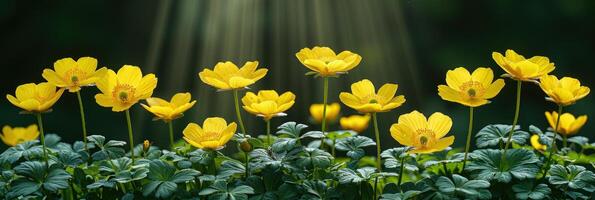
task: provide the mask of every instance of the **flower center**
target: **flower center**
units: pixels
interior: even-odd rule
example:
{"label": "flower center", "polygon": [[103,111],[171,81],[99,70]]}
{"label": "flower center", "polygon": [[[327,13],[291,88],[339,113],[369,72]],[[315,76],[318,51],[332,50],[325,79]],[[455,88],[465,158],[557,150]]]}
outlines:
{"label": "flower center", "polygon": [[135,92],[135,88],[127,84],[122,84],[121,86],[120,84],[116,86],[112,94],[113,98],[118,100],[124,103],[131,101],[134,96]]}
{"label": "flower center", "polygon": [[82,78],[83,80],[86,74],[84,72],[77,68],[73,68],[66,73],[66,77],[70,77],[70,80],[73,85],[78,85],[78,83]]}
{"label": "flower center", "polygon": [[379,102],[375,99],[371,99],[370,98],[369,103],[374,104],[374,103],[378,103]]}
{"label": "flower center", "polygon": [[428,129],[417,129],[416,132],[418,137],[418,141],[421,147],[424,147],[429,146],[434,142],[435,134],[432,130]]}
{"label": "flower center", "polygon": [[221,133],[213,132],[206,132],[203,134],[198,136],[199,142],[216,141],[218,141],[220,139],[221,135]]}
{"label": "flower center", "polygon": [[485,89],[481,83],[476,81],[469,81],[462,84],[459,89],[463,94],[463,95],[467,96],[471,98],[481,97],[485,93]]}

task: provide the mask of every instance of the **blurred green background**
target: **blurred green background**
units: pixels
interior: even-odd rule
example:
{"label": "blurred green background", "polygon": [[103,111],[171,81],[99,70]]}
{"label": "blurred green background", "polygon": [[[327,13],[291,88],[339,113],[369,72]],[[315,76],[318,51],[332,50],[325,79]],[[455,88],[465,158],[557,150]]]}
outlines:
{"label": "blurred green background", "polygon": [[[347,75],[330,80],[330,102],[339,102],[338,95],[341,91],[349,91],[349,84],[364,78],[371,79],[377,87],[386,82],[399,83],[398,94],[405,94],[407,103],[391,112],[379,114],[383,148],[397,146],[387,130],[399,115],[416,109],[428,115],[434,112],[442,112],[452,117],[455,122],[450,134],[457,135],[456,146],[463,147],[468,117],[468,109],[458,104],[443,101],[437,94],[437,84],[443,84],[446,71],[461,65],[473,69],[480,66],[490,66],[498,75],[504,73],[491,58],[492,51],[502,52],[510,48],[525,56],[544,55],[556,63],[555,75],[577,77],[585,85],[593,87],[595,40],[595,1],[543,1],[539,0],[513,1],[380,0],[294,1],[262,0],[228,0],[196,1],[192,0],[160,1],[133,0],[129,1],[58,1],[0,0],[0,66],[1,94],[13,94],[17,85],[29,82],[42,82],[41,72],[59,58],[89,56],[98,58],[100,65],[116,70],[124,64],[140,65],[144,73],[154,73],[160,78],[154,96],[169,98],[176,92],[190,91],[198,103],[185,117],[174,122],[176,137],[181,139],[181,130],[191,121],[202,123],[206,116],[220,116],[235,122],[231,92],[217,93],[215,89],[200,82],[196,74],[206,67],[212,68],[218,61],[230,60],[241,64],[250,60],[259,60],[261,66],[269,69],[268,75],[251,88],[254,92],[260,89],[274,89],[280,91],[293,91],[297,96],[296,105],[288,111],[288,117],[275,118],[272,122],[275,126],[289,120],[308,122],[308,108],[310,104],[322,101],[322,80],[304,76],[308,70],[297,61],[294,54],[302,48],[318,45],[329,46],[337,51],[350,50],[363,56],[361,64]],[[92,134],[102,134],[111,139],[128,141],[124,113],[114,113],[95,104],[93,96],[98,90],[89,86],[82,91],[87,113],[88,130]],[[76,95],[66,92],[54,108],[54,112],[44,115],[47,133],[57,133],[67,141],[81,140],[81,130]],[[515,85],[511,80],[506,80],[507,85],[491,103],[476,110],[475,131],[490,123],[512,123]],[[525,130],[530,124],[547,127],[543,111],[556,109],[554,104],[544,101],[544,95],[537,85],[524,84],[520,123]],[[148,138],[164,148],[168,144],[166,123],[151,121],[151,115],[136,104],[132,110],[136,143]],[[36,122],[32,116],[18,114],[19,110],[3,99],[0,104],[0,125],[25,126]],[[567,109],[575,114],[595,116],[593,94]],[[252,134],[265,132],[262,120],[243,112],[246,125]],[[591,119],[579,134],[593,138]],[[354,114],[354,110],[342,105],[342,115]],[[363,134],[373,137],[369,129]]]}

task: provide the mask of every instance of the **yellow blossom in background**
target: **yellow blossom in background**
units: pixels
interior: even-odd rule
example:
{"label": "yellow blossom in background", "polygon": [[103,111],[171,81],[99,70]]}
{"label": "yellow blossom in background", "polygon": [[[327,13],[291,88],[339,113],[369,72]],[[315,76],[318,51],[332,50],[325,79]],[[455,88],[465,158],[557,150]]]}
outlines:
{"label": "yellow blossom in background", "polygon": [[[332,121],[336,120],[340,112],[341,108],[339,103],[333,103],[331,104],[327,104],[326,111],[326,121]],[[321,123],[323,118],[323,113],[324,105],[322,104],[312,104],[309,109],[310,114],[316,123]]]}
{"label": "yellow blossom in background", "polygon": [[452,126],[452,121],[450,117],[438,112],[431,115],[428,119],[421,113],[414,111],[413,112],[399,116],[398,123],[391,125],[390,132],[393,138],[401,144],[405,146],[413,147],[413,150],[410,150],[409,153],[430,153],[443,150],[453,144],[455,138],[453,136],[443,137],[448,133]]}
{"label": "yellow blossom in background", "polygon": [[59,60],[54,63],[54,69],[44,69],[42,75],[48,82],[58,87],[67,88],[71,92],[76,92],[80,90],[82,86],[90,86],[95,84],[97,80],[103,77],[107,71],[107,68],[104,67],[96,71],[97,65],[97,59],[90,57],[81,57],[76,61],[71,58],[64,58]]}
{"label": "yellow blossom in background", "polygon": [[156,87],[157,83],[157,79],[154,74],[143,75],[140,68],[136,66],[125,65],[117,71],[117,75],[113,70],[109,70],[104,77],[97,82],[97,86],[101,93],[95,95],[96,102],[101,106],[106,107],[111,107],[113,112],[120,112],[128,109],[140,100],[151,97],[153,91]]}
{"label": "yellow blossom in background", "polygon": [[346,117],[341,117],[339,122],[341,127],[346,130],[352,130],[356,132],[361,133],[366,129],[367,129],[369,124],[370,118],[371,118],[369,114],[365,114],[367,115],[353,115]]}
{"label": "yellow blossom in background", "polygon": [[564,77],[560,79],[553,75],[547,75],[540,78],[540,86],[543,91],[549,96],[548,100],[564,106],[573,104],[577,101],[587,96],[590,92],[590,88],[585,86],[581,86],[580,81],[574,78],[568,77]]}
{"label": "yellow blossom in background", "polygon": [[208,118],[203,122],[203,126],[193,123],[188,124],[186,128],[183,131],[183,139],[193,146],[205,150],[217,150],[223,148],[228,141],[232,138],[237,128],[237,124],[233,122],[228,125],[224,118],[214,117],[212,118]]}
{"label": "yellow blossom in background", "polygon": [[494,76],[492,70],[489,68],[477,68],[472,74],[466,69],[462,67],[459,67],[453,70],[449,70],[446,75],[446,81],[447,85],[439,85],[438,88],[439,96],[444,100],[459,103],[466,106],[477,107],[491,102],[488,99],[495,97],[505,85],[504,80],[498,79],[492,83]]}
{"label": "yellow blossom in background", "polygon": [[342,103],[362,113],[369,113],[386,112],[398,107],[404,103],[405,99],[403,95],[395,96],[398,88],[398,84],[384,84],[379,90],[376,94],[375,88],[372,82],[366,79],[354,83],[351,86],[351,93],[341,92],[339,97]]}
{"label": "yellow blossom in background", "polygon": [[10,146],[15,146],[20,143],[27,141],[36,140],[39,135],[38,126],[34,124],[33,124],[26,127],[15,127],[13,128],[7,125],[3,127],[1,136],[0,137],[4,143]]}
{"label": "yellow blossom in background", "polygon": [[506,72],[508,76],[516,80],[527,81],[540,78],[542,76],[547,74],[551,72],[555,69],[554,63],[550,63],[549,58],[542,56],[534,56],[528,59],[524,58],[523,56],[518,54],[514,51],[510,49],[506,51],[504,56],[498,52],[493,52],[492,57],[497,64]]}
{"label": "yellow blossom in background", "polygon": [[339,74],[346,73],[350,70],[356,67],[360,62],[362,58],[360,55],[353,53],[349,51],[344,51],[338,54],[328,47],[319,47],[317,46],[311,49],[307,48],[301,49],[296,55],[299,61],[305,66],[314,72],[323,77],[331,76],[335,76]]}
{"label": "yellow blossom in background", "polygon": [[233,63],[228,61],[226,62],[220,62],[216,64],[213,70],[207,69],[206,68],[198,74],[202,82],[219,89],[220,90],[224,90],[241,89],[253,84],[265,76],[268,70],[263,68],[257,70],[258,61],[246,62],[240,69]]}
{"label": "yellow blossom in background", "polygon": [[[563,135],[572,135],[577,133],[580,129],[586,122],[588,118],[586,115],[582,115],[578,117],[576,117],[570,113],[563,113],[560,117],[557,133],[559,133]],[[556,126],[556,122],[558,118],[558,113],[555,111],[549,112],[545,111],[545,116],[550,126],[553,130]]]}
{"label": "yellow blossom in background", "polygon": [[547,145],[541,144],[539,140],[540,138],[540,136],[538,135],[532,135],[530,139],[530,142],[534,149],[544,151],[547,149]]}
{"label": "yellow blossom in background", "polygon": [[154,114],[157,118],[168,122],[177,118],[182,117],[184,112],[191,108],[197,101],[191,101],[191,93],[178,93],[173,96],[169,102],[163,99],[155,97],[147,98],[146,101],[148,105],[142,104],[140,105],[148,111]]}
{"label": "yellow blossom in background", "polygon": [[50,109],[60,98],[64,91],[62,88],[57,90],[55,86],[46,82],[37,84],[33,83],[29,83],[17,86],[15,93],[15,97],[9,94],[6,96],[10,103],[26,111],[33,112],[44,112]]}
{"label": "yellow blossom in background", "polygon": [[291,92],[286,92],[280,95],[274,90],[261,90],[256,94],[252,92],[247,92],[245,96],[241,99],[243,104],[243,108],[248,112],[255,115],[263,117],[267,121],[276,116],[283,116],[286,114],[282,112],[284,112],[290,108],[295,102],[295,95]]}

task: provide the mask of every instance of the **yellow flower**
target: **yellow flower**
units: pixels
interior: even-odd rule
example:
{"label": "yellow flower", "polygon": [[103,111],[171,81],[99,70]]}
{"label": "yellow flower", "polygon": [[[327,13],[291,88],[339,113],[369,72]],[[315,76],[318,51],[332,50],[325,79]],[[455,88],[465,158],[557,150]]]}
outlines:
{"label": "yellow flower", "polygon": [[[341,108],[339,103],[333,103],[331,104],[327,104],[326,113],[326,121],[332,121],[336,120],[340,112]],[[323,116],[323,111],[324,107],[323,104],[312,104],[309,109],[310,114],[316,123],[321,123]]]}
{"label": "yellow flower", "polygon": [[117,71],[117,75],[113,70],[109,70],[105,76],[97,82],[97,86],[101,93],[95,95],[96,102],[101,106],[106,107],[112,107],[112,111],[117,112],[123,111],[128,109],[140,100],[151,97],[153,91],[156,87],[157,83],[157,79],[154,74],[150,74],[143,76],[140,68],[136,66],[125,65]]}
{"label": "yellow flower", "polygon": [[97,59],[90,57],[81,57],[76,61],[71,58],[64,58],[59,60],[54,63],[54,70],[50,69],[44,69],[42,75],[48,82],[58,87],[67,88],[71,92],[76,92],[80,90],[82,86],[87,86],[94,85],[98,79],[105,75],[108,69],[104,67],[96,71],[97,65]]}
{"label": "yellow flower", "polygon": [[447,85],[439,85],[438,90],[440,97],[444,100],[459,103],[466,106],[477,107],[491,102],[488,99],[495,97],[505,85],[504,80],[498,79],[492,83],[494,75],[490,68],[477,68],[471,75],[468,70],[462,67],[459,67],[453,70],[449,70],[446,75],[446,81]]}
{"label": "yellow flower", "polygon": [[161,119],[167,122],[178,118],[182,116],[184,112],[191,108],[196,102],[195,100],[191,102],[191,93],[178,93],[173,96],[169,102],[163,99],[155,97],[148,98],[146,99],[148,106],[144,104],[141,104],[146,110],[154,114],[156,118]]}
{"label": "yellow flower", "polygon": [[398,107],[404,103],[405,99],[403,95],[395,96],[395,94],[398,88],[398,84],[385,84],[379,89],[378,93],[375,92],[375,88],[372,82],[367,79],[351,84],[351,89],[352,93],[342,92],[340,94],[340,100],[346,105],[362,113],[367,113],[386,112]]}
{"label": "yellow flower", "polygon": [[353,53],[349,51],[344,51],[338,54],[328,47],[319,47],[317,46],[311,49],[307,48],[301,49],[296,55],[296,56],[302,64],[322,77],[333,76],[344,73],[356,67],[360,62],[362,58],[360,55]]}
{"label": "yellow flower", "polygon": [[7,125],[3,127],[1,136],[0,137],[4,143],[10,146],[15,146],[20,143],[27,141],[36,140],[39,135],[39,133],[37,125],[33,124],[25,128],[26,127],[15,127],[13,128]]}
{"label": "yellow flower", "polygon": [[517,54],[515,51],[509,49],[505,53],[505,57],[501,53],[495,52],[492,53],[492,57],[497,64],[507,73],[506,77],[507,76],[517,80],[526,81],[537,79],[551,72],[555,69],[554,63],[550,63],[549,58],[542,56],[534,56],[526,60],[522,55]]}
{"label": "yellow flower", "polygon": [[568,77],[564,77],[558,80],[556,76],[552,75],[548,75],[540,78],[540,86],[543,91],[549,96],[548,100],[564,106],[573,104],[577,101],[588,95],[590,92],[590,88],[585,86],[581,86],[580,81],[574,78]]}
{"label": "yellow flower", "polygon": [[237,129],[237,125],[233,122],[228,125],[224,118],[214,117],[212,118],[208,118],[203,122],[203,126],[193,123],[188,124],[186,128],[183,131],[183,139],[193,146],[205,150],[217,150],[223,148],[226,143],[231,139]]}
{"label": "yellow flower", "polygon": [[60,98],[64,91],[62,88],[57,90],[55,86],[46,82],[37,84],[33,83],[29,83],[17,86],[15,93],[15,97],[7,93],[7,99],[14,105],[27,111],[32,112],[44,112],[50,109]]}
{"label": "yellow flower", "polygon": [[151,143],[149,140],[144,140],[143,143],[143,152],[146,152],[150,149]]}
{"label": "yellow flower", "polygon": [[352,116],[345,117],[341,117],[340,120],[340,125],[343,129],[347,130],[351,130],[355,131],[359,133],[363,132],[368,127],[370,119],[370,115],[350,115]]}
{"label": "yellow flower", "polygon": [[413,111],[413,112],[399,116],[398,123],[392,125],[390,131],[393,138],[401,144],[405,146],[413,147],[413,150],[409,151],[409,153],[430,153],[443,150],[453,144],[455,136],[443,137],[448,133],[452,126],[452,122],[451,118],[441,113],[437,112],[431,115],[428,119],[422,114],[417,111]]}
{"label": "yellow flower", "polygon": [[288,110],[295,102],[295,95],[291,92],[286,92],[279,96],[277,92],[273,90],[260,90],[257,95],[251,92],[247,92],[245,96],[242,99],[243,104],[243,108],[248,112],[258,116],[262,117],[266,120],[269,120],[273,117],[278,116],[282,116],[286,115],[284,111]]}
{"label": "yellow flower", "polygon": [[547,145],[541,144],[539,140],[540,138],[540,136],[538,135],[532,135],[530,139],[530,142],[534,149],[544,151],[547,149]]}
{"label": "yellow flower", "polygon": [[[575,116],[570,113],[563,113],[560,117],[560,119],[557,132],[563,135],[572,135],[577,133],[580,129],[586,122],[588,118],[586,115],[582,115],[576,118],[575,117]],[[550,126],[553,130],[555,128],[557,119],[558,119],[558,114],[556,111],[548,112],[546,110],[545,115],[547,120]]]}
{"label": "yellow flower", "polygon": [[203,82],[220,90],[228,90],[244,88],[255,83],[257,81],[265,76],[268,70],[263,68],[256,70],[258,63],[258,61],[246,62],[242,68],[238,68],[234,63],[228,61],[226,62],[220,62],[215,65],[214,70],[205,69],[199,73],[199,76],[202,81]]}

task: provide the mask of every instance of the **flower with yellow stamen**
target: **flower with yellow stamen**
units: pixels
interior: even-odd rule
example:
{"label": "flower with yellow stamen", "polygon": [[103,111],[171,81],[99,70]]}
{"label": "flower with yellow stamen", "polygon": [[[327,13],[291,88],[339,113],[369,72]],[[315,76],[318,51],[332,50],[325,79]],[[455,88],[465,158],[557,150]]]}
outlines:
{"label": "flower with yellow stamen", "polygon": [[14,127],[14,128],[7,125],[3,127],[2,132],[1,136],[0,134],[0,139],[6,144],[10,146],[15,146],[20,143],[37,139],[39,135],[38,126],[34,124],[33,124],[26,127]]}
{"label": "flower with yellow stamen", "polygon": [[295,55],[301,63],[315,73],[322,77],[335,76],[339,74],[346,73],[350,70],[356,67],[360,62],[362,58],[360,55],[353,53],[349,51],[344,51],[338,54],[328,47],[319,47],[317,46],[311,49],[307,48],[302,49]]}
{"label": "flower with yellow stamen", "polygon": [[148,74],[144,76],[143,75],[140,68],[136,66],[126,65],[119,69],[117,73],[109,69],[105,76],[97,82],[97,86],[101,93],[95,95],[96,102],[101,106],[106,107],[111,107],[113,112],[120,112],[128,109],[140,100],[151,97],[153,91],[156,87],[157,83],[157,79],[154,74]]}
{"label": "flower with yellow stamen", "polygon": [[220,62],[216,64],[213,70],[207,69],[206,68],[198,74],[202,82],[219,89],[220,90],[226,90],[241,89],[251,85],[265,76],[268,70],[263,68],[257,70],[258,61],[246,62],[240,69],[233,63],[228,61],[226,62]]}
{"label": "flower with yellow stamen", "polygon": [[341,117],[340,120],[340,125],[343,129],[348,130],[352,130],[358,133],[362,133],[368,126],[371,118],[369,114],[365,114],[367,115],[353,115],[346,117]]}
{"label": "flower with yellow stamen", "polygon": [[[560,117],[558,128],[556,132],[566,136],[576,134],[585,124],[588,118],[587,115],[582,115],[576,118],[573,114],[569,113],[563,113]],[[546,110],[545,115],[547,120],[550,126],[553,130],[555,128],[557,119],[558,119],[558,114],[556,111],[548,112]]]}
{"label": "flower with yellow stamen", "polygon": [[54,63],[54,69],[44,69],[42,75],[48,82],[58,87],[67,88],[71,92],[76,92],[80,90],[82,86],[90,86],[95,84],[97,80],[103,77],[107,71],[107,68],[103,67],[96,71],[97,65],[97,59],[90,57],[81,57],[76,61],[71,58],[64,58],[59,60]]}
{"label": "flower with yellow stamen", "polygon": [[399,116],[398,123],[392,125],[390,131],[393,138],[401,144],[405,146],[414,147],[408,153],[430,153],[443,150],[453,144],[455,137],[453,136],[443,137],[448,133],[452,126],[452,121],[450,117],[438,112],[431,115],[428,119],[421,113],[414,111],[413,112]]}
{"label": "flower with yellow stamen", "polygon": [[590,88],[586,86],[582,86],[579,80],[569,77],[564,77],[560,79],[553,75],[543,76],[540,80],[540,88],[550,97],[546,99],[556,103],[559,105],[565,106],[573,104],[577,101],[587,96],[590,92]]}
{"label": "flower with yellow stamen", "polygon": [[540,140],[540,136],[538,135],[532,135],[530,139],[530,142],[534,149],[542,151],[545,151],[547,149],[547,145],[541,144],[539,140]]}
{"label": "flower with yellow stamen", "polygon": [[446,75],[446,79],[447,85],[439,85],[438,90],[440,97],[444,100],[459,103],[466,106],[477,107],[491,102],[488,99],[495,97],[505,85],[504,80],[498,79],[492,83],[494,75],[490,68],[478,68],[471,73],[466,69],[462,67],[459,67],[453,70],[449,70]]}
{"label": "flower with yellow stamen", "polygon": [[155,97],[147,98],[146,101],[148,105],[142,104],[140,105],[148,111],[154,114],[156,118],[168,122],[183,116],[183,112],[184,112],[191,108],[197,101],[191,101],[191,93],[178,93],[173,96],[169,102],[163,99]]}
{"label": "flower with yellow stamen", "polygon": [[551,63],[547,57],[541,56],[534,56],[528,59],[524,58],[523,56],[518,54],[514,51],[509,49],[505,52],[505,56],[498,52],[493,52],[492,57],[497,64],[507,73],[506,76],[512,78],[516,80],[525,81],[530,81],[538,78],[551,72],[555,69],[554,63]]}
{"label": "flower with yellow stamen", "polygon": [[284,112],[290,108],[295,102],[295,95],[291,92],[286,92],[280,95],[274,90],[261,90],[256,94],[251,92],[247,92],[245,96],[241,99],[243,104],[243,108],[248,112],[255,115],[262,117],[267,121],[276,116],[283,116],[286,114],[282,112]]}
{"label": "flower with yellow stamen", "polygon": [[[333,103],[331,104],[327,104],[326,109],[326,121],[332,121],[336,120],[340,112],[341,108],[339,103]],[[312,104],[309,109],[310,114],[316,123],[321,123],[323,118],[323,114],[324,104]]]}
{"label": "flower with yellow stamen", "polygon": [[375,88],[372,82],[367,79],[351,84],[351,93],[341,92],[339,97],[342,103],[362,113],[369,113],[386,112],[398,107],[404,103],[405,99],[403,95],[394,96],[398,88],[398,84],[384,84],[378,91],[376,94]]}
{"label": "flower with yellow stamen", "polygon": [[15,93],[15,97],[9,94],[6,96],[10,103],[26,111],[31,112],[36,112],[40,113],[49,110],[59,99],[64,91],[63,87],[57,90],[55,86],[46,82],[37,84],[33,83],[29,83],[17,86]]}
{"label": "flower with yellow stamen", "polygon": [[237,124],[233,122],[228,125],[224,118],[214,117],[212,118],[208,118],[203,122],[203,126],[193,123],[188,124],[186,128],[183,130],[184,140],[193,146],[205,150],[218,150],[224,147],[227,142],[232,138],[237,128]]}

